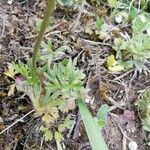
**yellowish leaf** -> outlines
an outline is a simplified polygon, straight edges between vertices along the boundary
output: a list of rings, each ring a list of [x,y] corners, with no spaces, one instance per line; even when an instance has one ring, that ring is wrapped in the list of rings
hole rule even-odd
[[[64,132],[66,128],[65,125],[66,124],[59,124],[58,127],[58,131],[60,132]]]
[[[124,70],[124,67],[120,65],[115,65],[117,66],[108,67],[109,70],[113,72],[118,72]]]
[[[43,134],[46,142],[47,141],[51,141],[53,138],[53,132],[48,128],[43,126],[43,125],[39,128],[39,132],[40,130]]]
[[[59,115],[57,107],[50,107],[52,108],[49,108],[49,110],[44,109],[46,110],[44,110],[43,108],[44,117],[43,115],[42,120],[47,124],[52,123],[56,120],[58,119]],[[44,114],[45,111],[47,112],[45,113]],[[41,111],[40,113],[42,113]],[[38,113],[38,112],[37,111],[37,113]]]
[[[50,111],[50,113],[56,121],[57,118],[58,120],[59,115],[58,108],[56,107],[52,107]]]
[[[44,135],[45,141],[51,141],[53,138],[53,133],[49,130],[47,130]]]
[[[116,62],[114,55],[110,55],[107,59],[107,66],[110,67],[115,66],[117,64],[117,60]]]
[[[93,33],[92,29],[90,27],[86,26],[85,29],[85,33],[89,34],[90,35],[94,34]]]
[[[44,133],[49,129],[47,128],[42,125],[41,125],[39,129],[39,131],[43,132]]]
[[[107,65],[109,70],[113,72],[118,72],[124,70],[124,67],[116,63],[118,62],[116,61],[114,55],[110,55],[107,59]]]
[[[108,5],[109,3],[110,7],[116,7],[117,1],[118,0],[108,0]]]
[[[4,72],[5,75],[9,77],[14,79],[14,77],[16,73],[13,68],[13,67],[9,65],[8,68],[8,70]]]
[[[1,91],[0,92],[0,97],[3,97],[7,95],[7,94]]]
[[[53,123],[55,121],[53,117],[47,113],[46,112],[42,118],[42,122],[43,120],[46,124]]]
[[[7,95],[9,96],[14,95],[15,88],[15,84],[13,84],[9,86],[9,90]]]
[[[59,142],[61,142],[63,140],[63,136],[60,132],[56,131],[55,130],[54,136],[55,140]]]

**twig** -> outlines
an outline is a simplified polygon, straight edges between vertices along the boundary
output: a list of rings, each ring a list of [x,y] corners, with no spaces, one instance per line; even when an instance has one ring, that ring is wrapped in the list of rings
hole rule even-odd
[[[8,130],[16,124],[21,121],[26,117],[35,111],[34,109],[32,110],[25,115],[19,119],[18,119],[12,124],[0,132],[0,135],[4,133],[4,132]]]
[[[56,25],[51,27],[49,31],[47,31],[45,37],[46,37],[53,34],[61,33],[63,31],[52,31],[55,29],[60,26],[62,22],[61,22]],[[28,40],[29,39],[35,38],[39,35],[35,34],[34,35],[30,35],[24,38]]]
[[[106,99],[118,108],[122,110],[125,110],[121,107],[124,106],[124,104],[120,104],[118,103],[110,97],[106,97],[108,98]]]
[[[142,94],[148,90],[150,90],[150,86],[148,86],[142,90],[139,90],[136,92],[140,93],[138,97],[139,98],[140,98]]]
[[[27,40],[34,38],[35,38],[39,35],[34,34],[36,35],[30,35],[24,38]]]
[[[2,38],[4,34],[5,30],[6,21],[4,17],[2,18],[3,22],[3,25],[1,34],[0,38]]]
[[[53,32],[49,32],[44,36],[47,37],[51,35],[61,33],[63,31],[51,31]],[[36,34],[34,35],[30,35],[25,38],[27,40],[35,38],[39,35]]]
[[[112,47],[111,44],[101,42],[97,42],[88,40],[81,38],[81,40],[82,40],[93,45],[102,45]]]
[[[80,7],[78,16],[74,23],[73,22],[73,27],[72,31],[75,31],[79,23],[80,19],[82,13],[84,8],[85,2],[83,1]]]
[[[23,148],[22,150],[25,150],[27,146],[27,142],[33,131],[34,130],[38,127],[42,125],[41,124],[40,122],[36,122],[36,126],[35,124],[31,129],[30,128],[26,135],[26,138],[24,143]]]
[[[130,78],[128,89],[130,90],[131,89],[133,80],[137,77],[138,70],[136,68],[134,72],[134,73],[131,79]]]
[[[77,117],[77,121],[74,129],[73,138],[75,141],[77,139],[79,132],[80,125],[82,118],[81,120],[81,116],[79,112],[78,111]]]
[[[109,113],[110,115],[118,126],[120,130],[124,137],[125,136],[129,141],[134,141],[132,139],[127,136],[120,125],[115,119],[115,118],[112,113]]]
[[[129,70],[129,71],[119,76],[112,80],[118,80],[126,76],[134,70]]]
[[[123,150],[127,150],[127,145],[126,147],[127,143],[127,138],[123,135],[122,145],[123,149]],[[124,133],[126,134],[126,130]]]
[[[41,140],[40,146],[40,150],[42,150],[43,145],[45,138],[44,140],[44,135]]]

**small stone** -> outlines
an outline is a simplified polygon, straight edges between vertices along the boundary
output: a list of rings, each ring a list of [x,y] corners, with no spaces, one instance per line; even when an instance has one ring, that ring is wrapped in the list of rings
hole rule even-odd
[[[132,141],[130,141],[128,146],[130,150],[137,150],[138,146],[136,142]]]
[[[14,0],[8,0],[7,2],[10,6],[12,4]]]
[[[123,18],[122,17],[121,15],[117,15],[116,17],[115,15],[115,19],[116,23],[120,24],[121,23]]]

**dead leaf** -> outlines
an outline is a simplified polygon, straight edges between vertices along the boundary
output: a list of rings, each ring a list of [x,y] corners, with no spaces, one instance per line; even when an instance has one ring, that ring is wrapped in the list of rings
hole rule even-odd
[[[8,67],[8,70],[4,72],[5,75],[9,77],[14,79],[14,77],[16,73],[14,70],[14,69],[10,64]]]
[[[85,33],[89,34],[90,35],[94,34],[93,33],[92,29],[90,27],[86,26],[85,29]]]
[[[3,97],[7,95],[7,94],[1,91],[0,92],[0,97]]]
[[[57,107],[51,107],[53,108],[49,108],[49,110],[44,109],[46,110],[43,109],[42,112],[43,110],[44,116],[42,118],[43,121],[47,124],[52,123],[56,120],[58,120],[56,119],[60,116],[59,115]],[[45,114],[44,112],[45,110],[46,112]]]
[[[13,84],[9,86],[9,90],[7,95],[9,96],[14,95],[15,88],[15,84]]]
[[[49,114],[47,113],[46,112],[42,118],[42,122],[43,120],[46,124],[53,123],[54,122],[54,118]]]
[[[68,99],[64,104],[64,105],[59,107],[59,109],[63,112],[68,112],[70,110],[74,110],[76,106],[75,101],[74,99]]]

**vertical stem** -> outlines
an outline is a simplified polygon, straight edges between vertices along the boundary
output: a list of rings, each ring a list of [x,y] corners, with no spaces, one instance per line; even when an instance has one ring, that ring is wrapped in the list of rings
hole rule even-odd
[[[36,42],[34,46],[32,61],[35,72],[36,72],[36,61],[38,54],[39,48],[40,50],[40,45],[44,37],[44,34],[48,26],[49,22],[49,17],[52,13],[54,9],[55,4],[55,0],[47,0],[47,3],[45,11],[43,20],[41,28],[37,38]]]
[[[42,80],[40,76],[37,71],[36,62],[37,58],[41,43],[44,37],[44,35],[49,24],[49,18],[52,13],[54,9],[55,4],[55,0],[46,0],[47,3],[46,6],[44,14],[44,16],[41,28],[37,38],[36,42],[34,46],[32,60],[32,67],[33,71],[32,74],[32,78],[33,80],[37,80],[37,76],[40,81],[40,85],[41,83],[42,90],[40,94],[41,98],[44,94],[45,95],[46,90],[45,89],[45,85],[44,85]]]

